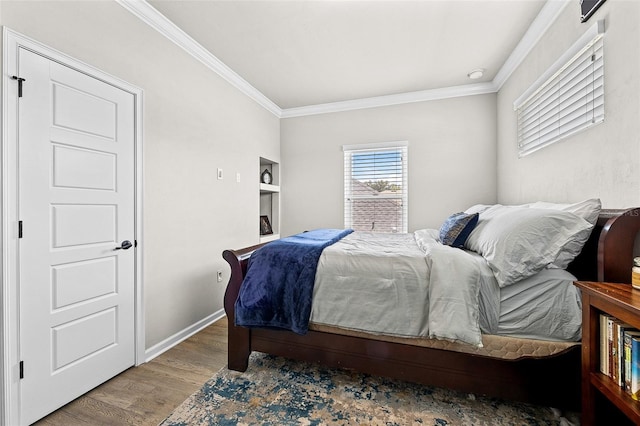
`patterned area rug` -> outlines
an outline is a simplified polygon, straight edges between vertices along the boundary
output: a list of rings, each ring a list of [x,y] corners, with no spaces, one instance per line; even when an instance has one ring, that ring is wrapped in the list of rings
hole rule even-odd
[[[577,413],[562,414],[555,409],[482,397],[431,387],[339,370],[335,370],[267,355],[253,353],[247,370],[244,374],[223,368],[161,423],[162,426],[179,425],[374,425],[564,425],[579,424]]]

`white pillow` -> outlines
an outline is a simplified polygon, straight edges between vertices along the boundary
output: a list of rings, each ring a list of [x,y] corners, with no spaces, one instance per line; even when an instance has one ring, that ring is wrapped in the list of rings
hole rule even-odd
[[[482,213],[494,205],[492,205],[477,204],[470,207],[464,211],[464,213],[471,214],[478,213]]]
[[[477,204],[470,207],[463,212],[469,214],[477,213],[481,213],[492,207],[499,206],[503,206],[500,204],[495,204],[489,205],[481,204]],[[520,205],[505,205],[508,207],[517,207],[526,208],[531,206],[528,204],[524,204]]]
[[[599,216],[601,209],[601,199],[589,199],[580,202],[571,204],[553,203],[540,201],[527,205],[532,208],[552,209],[564,211],[573,213],[583,218],[593,225],[595,225]]]
[[[489,264],[500,287],[504,287],[535,274],[556,260],[563,247],[581,237],[580,233],[592,227],[590,223],[575,214],[558,210],[496,205],[480,213],[478,223],[467,239],[465,247],[482,255]]]
[[[573,241],[566,245],[555,260],[550,266],[555,268],[566,269],[571,262],[579,255],[586,242],[589,238],[592,230],[596,223],[601,210],[601,203],[600,199],[589,199],[578,203],[570,204],[562,204],[543,202],[538,202],[530,204],[531,208],[553,209],[573,213],[581,217],[591,224],[591,228],[584,231]]]

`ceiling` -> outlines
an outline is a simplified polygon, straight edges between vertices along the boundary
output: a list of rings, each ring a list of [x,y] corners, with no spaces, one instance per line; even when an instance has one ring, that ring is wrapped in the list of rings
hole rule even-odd
[[[546,0],[417,0],[411,1],[389,0],[366,1],[344,0],[292,0],[286,1],[264,0],[203,1],[183,0],[148,0],[149,4],[280,108],[285,109],[444,88],[481,82],[491,82],[543,7]],[[470,80],[466,74],[477,68],[486,69],[480,80]]]

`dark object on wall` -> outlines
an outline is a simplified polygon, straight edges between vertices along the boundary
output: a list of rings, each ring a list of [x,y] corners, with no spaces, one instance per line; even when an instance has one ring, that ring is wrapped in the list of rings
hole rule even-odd
[[[264,215],[260,217],[260,235],[266,235],[273,234],[272,228],[268,218],[268,216]]]
[[[581,22],[586,22],[595,12],[606,0],[580,0],[581,16]]]

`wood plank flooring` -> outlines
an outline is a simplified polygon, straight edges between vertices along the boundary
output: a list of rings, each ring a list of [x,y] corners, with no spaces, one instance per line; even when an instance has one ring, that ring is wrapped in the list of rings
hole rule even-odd
[[[156,425],[163,420],[188,397],[202,386],[210,377],[227,364],[227,321],[225,317],[149,362],[138,367],[131,368],[37,422],[38,426],[62,425],[67,426],[89,425],[93,426],[110,425]]]

